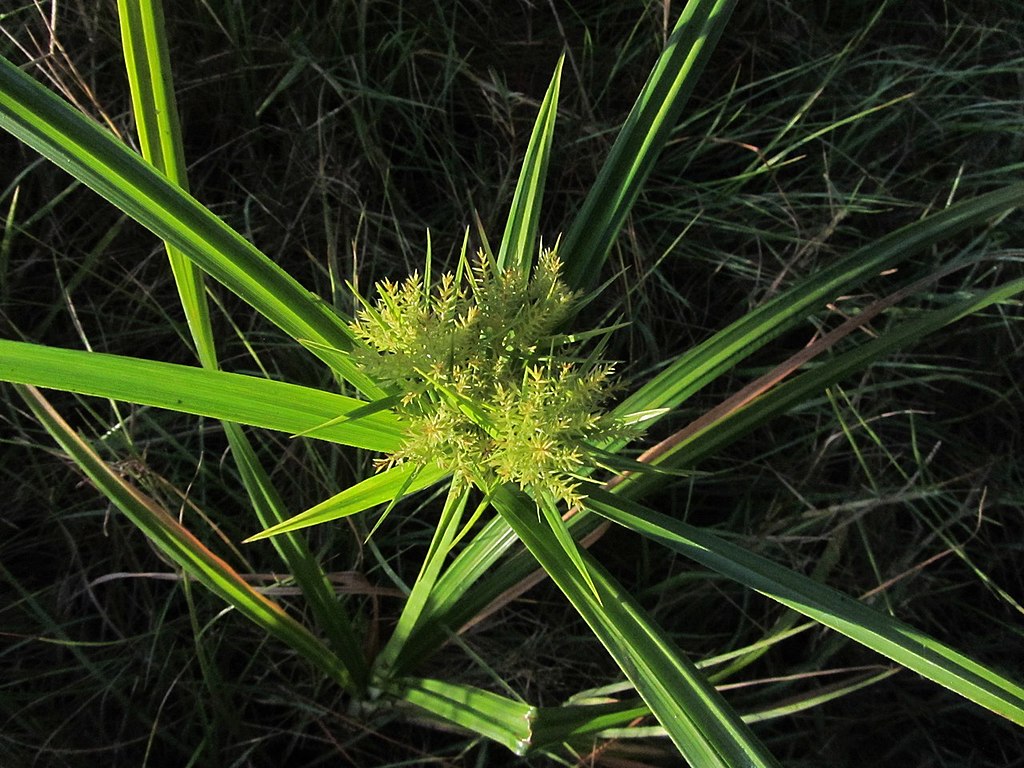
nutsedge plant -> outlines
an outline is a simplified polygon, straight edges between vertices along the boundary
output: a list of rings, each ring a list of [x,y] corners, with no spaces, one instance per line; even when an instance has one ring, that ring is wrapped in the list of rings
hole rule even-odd
[[[735,0],[689,0],[601,167],[597,179],[554,252],[539,247],[539,221],[559,102],[561,59],[541,102],[499,247],[469,260],[464,244],[456,271],[433,280],[429,254],[424,274],[380,282],[351,318],[325,303],[190,194],[160,2],[120,0],[118,8],[141,156],[6,60],[0,60],[0,127],[88,186],[164,242],[200,366],[61,348],[23,340],[0,340],[0,374],[75,464],[164,557],[341,691],[355,717],[406,714],[500,744],[518,755],[543,754],[565,759],[606,740],[651,736],[636,725],[648,722],[693,767],[779,764],[750,723],[779,713],[740,714],[635,597],[585,546],[609,521],[775,602],[786,616],[800,616],[944,687],[981,709],[1024,727],[1024,689],[1009,676],[837,589],[742,546],[727,532],[685,523],[675,510],[655,510],[643,502],[670,476],[686,472],[765,422],[890,354],[975,312],[1016,301],[1024,292],[1021,278],[950,296],[940,307],[901,318],[870,339],[832,350],[833,343],[866,325],[870,311],[750,385],[743,395],[660,440],[634,460],[626,451],[644,426],[652,435],[695,394],[836,298],[958,233],[988,225],[1024,203],[1024,185],[1009,185],[949,206],[861,247],[795,283],[665,364],[624,398],[615,390],[600,340],[582,353],[577,342],[602,336],[601,329],[570,334],[583,296],[595,283],[735,6]],[[258,539],[273,543],[276,570],[289,573],[305,610],[295,611],[254,587],[240,565],[102,458],[99,442],[74,431],[38,387],[152,406],[220,421]],[[462,627],[482,620],[499,604],[534,584],[538,570],[558,587],[623,674],[616,692],[572,697],[559,706],[535,706],[504,686],[502,694],[470,684],[432,662]],[[428,548],[383,644],[365,628],[379,626],[376,613],[338,594],[308,528],[373,512],[445,482],[448,490]],[[312,355],[341,386],[318,388],[221,369],[204,284],[218,281]],[[375,453],[378,469],[297,515],[242,425]],[[724,654],[734,676],[787,635],[767,629],[761,638]],[[839,688],[848,692],[892,674],[886,669],[867,680],[850,678]],[[464,523],[472,485],[483,490],[476,514]],[[217,730],[191,756],[201,761]],[[601,479],[594,467],[615,467],[618,474]],[[809,364],[828,351],[828,364]]]

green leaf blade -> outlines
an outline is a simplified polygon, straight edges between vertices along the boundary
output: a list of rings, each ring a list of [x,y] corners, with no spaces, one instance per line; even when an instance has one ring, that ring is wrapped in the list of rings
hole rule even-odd
[[[498,253],[497,264],[499,270],[510,269],[528,273],[536,251],[537,232],[543,194],[557,113],[560,80],[565,56],[559,58],[547,91],[541,105],[528,147]]]
[[[374,506],[391,502],[403,496],[419,491],[441,480],[446,474],[436,466],[420,467],[410,463],[405,463],[369,477],[301,513],[248,538],[247,542],[273,537],[304,528],[334,521],[366,510]]]
[[[55,348],[0,339],[0,380],[104,397],[267,428],[294,434],[315,429],[315,438],[375,451],[392,452],[401,444],[403,431],[400,421],[391,413],[379,413],[353,421],[321,426],[335,417],[365,407],[365,402],[312,388],[244,375],[106,354]]]
[[[565,279],[573,288],[587,288],[596,279],[619,232],[644,183],[669,137],[735,6],[737,0],[689,0],[670,36],[663,52],[621,130],[580,211],[573,221],[560,249],[566,266]]]
[[[778,764],[701,673],[646,616],[640,607],[586,551],[581,554],[600,597],[595,596],[559,543],[537,522],[535,505],[504,487],[494,492],[493,503],[503,517],[593,630],[665,728],[690,765],[729,768],[740,766],[773,766]]]
[[[123,53],[131,92],[136,128],[143,157],[172,182],[184,191],[188,191],[187,176],[182,136],[170,67],[170,60],[164,25],[162,3],[158,0],[141,0],[137,2],[118,0],[118,14],[121,27]],[[205,297],[202,271],[179,249],[169,243],[164,243],[186,317],[198,354],[205,367],[216,367],[215,345],[208,304]]]
[[[605,491],[595,491],[590,498],[590,506],[599,514],[696,561],[821,623],[966,698],[1020,725],[1024,725],[1024,688],[1002,675],[923,633],[822,584],[752,553],[713,534],[664,515]]]
[[[305,339],[341,350],[349,350],[354,340],[343,319],[224,222],[98,126],[0,56],[0,126],[82,182],[185,255],[295,339]],[[355,387],[375,399],[385,394],[350,361],[343,358],[332,361]]]

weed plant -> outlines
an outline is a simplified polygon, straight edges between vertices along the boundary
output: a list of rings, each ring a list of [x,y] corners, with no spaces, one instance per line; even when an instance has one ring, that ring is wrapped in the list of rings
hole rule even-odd
[[[679,765],[1024,765],[1021,521],[1020,236],[1024,24],[998,3],[740,4],[701,1],[684,4],[231,4],[24,5],[2,12],[4,64],[0,136],[0,285],[5,509],[0,524],[0,765]],[[444,348],[445,365],[416,356]],[[75,105],[67,111],[31,79]],[[430,444],[431,419],[449,431]]]

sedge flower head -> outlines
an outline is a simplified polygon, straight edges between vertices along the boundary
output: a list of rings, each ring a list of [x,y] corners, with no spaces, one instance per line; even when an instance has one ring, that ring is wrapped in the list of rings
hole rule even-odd
[[[408,421],[404,444],[394,453],[377,463],[384,468],[407,462],[422,466],[436,464],[457,478],[487,488],[497,481],[515,483],[523,489],[574,504],[581,500],[577,479],[591,444],[633,433],[632,429],[600,411],[611,388],[612,365],[573,360],[565,338],[556,334],[578,298],[560,279],[561,262],[553,251],[542,252],[532,278],[517,271],[499,271],[483,254],[460,278],[448,273],[430,287],[417,272],[400,284],[384,280],[377,285],[376,303],[365,302],[350,327],[367,346],[355,352],[355,359],[366,372],[401,395],[398,410]]]

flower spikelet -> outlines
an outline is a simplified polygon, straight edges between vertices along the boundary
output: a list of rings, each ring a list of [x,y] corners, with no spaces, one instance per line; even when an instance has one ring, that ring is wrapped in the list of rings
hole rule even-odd
[[[386,280],[377,284],[377,299],[373,305],[365,301],[350,327],[367,345],[355,358],[365,371],[402,396],[398,408],[408,423],[404,442],[395,453],[377,462],[381,469],[408,462],[418,465],[436,464],[460,479],[488,488],[496,481],[517,483],[521,488],[572,504],[580,502],[577,479],[593,443],[633,434],[634,430],[600,411],[610,389],[613,368],[608,364],[573,362],[564,338],[555,334],[579,298],[559,279],[561,264],[554,251],[544,251],[531,278],[516,270],[501,271],[482,253],[460,281],[449,272],[431,288],[417,272],[400,285]]]

